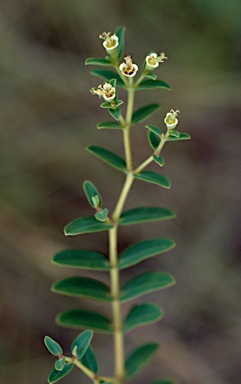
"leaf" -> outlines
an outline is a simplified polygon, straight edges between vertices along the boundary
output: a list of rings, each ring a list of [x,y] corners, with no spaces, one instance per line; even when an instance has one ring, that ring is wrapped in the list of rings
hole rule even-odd
[[[155,80],[149,79],[147,80],[143,80],[136,88],[136,90],[153,89],[159,88],[163,88],[169,90],[172,88],[165,82],[157,79]]]
[[[92,372],[97,373],[98,371],[98,362],[94,351],[91,345],[89,345],[84,355],[81,359],[82,364],[92,371]]]
[[[160,156],[158,156],[154,154],[153,155],[153,159],[156,163],[162,167],[163,165],[164,167],[164,158]]]
[[[150,384],[178,384],[172,380],[166,379],[162,379],[160,380],[155,380]]]
[[[153,80],[156,80],[157,77],[158,76],[151,72],[148,73],[147,74],[146,72],[145,77],[149,78]]]
[[[121,302],[128,301],[134,298],[151,292],[169,287],[175,284],[175,279],[169,274],[162,272],[155,271],[153,272],[147,272],[137,276],[130,281],[123,287],[120,298]]]
[[[58,381],[64,377],[73,369],[74,365],[75,364],[66,364],[61,371],[59,370],[53,369],[49,375],[48,378],[48,383],[51,384],[52,384]]]
[[[156,149],[158,146],[160,142],[160,141],[159,137],[155,136],[157,135],[153,133],[155,132],[149,131],[148,134],[148,139],[149,143],[154,150],[156,150]]]
[[[154,103],[142,107],[138,109],[133,113],[132,118],[132,123],[133,125],[137,123],[141,122],[150,116],[154,113],[160,108],[160,104],[156,103]]]
[[[123,331],[126,332],[138,327],[141,326],[155,322],[159,320],[163,317],[163,312],[161,308],[157,305],[155,304],[149,303],[147,304],[142,304],[134,306],[130,311],[127,316],[124,322]]]
[[[152,221],[156,221],[169,219],[175,217],[174,213],[168,209],[159,207],[142,207],[140,208],[135,208],[131,210],[124,212],[121,216],[119,222],[120,225],[130,225],[134,224],[147,222]]]
[[[118,51],[118,57],[120,58],[122,55],[124,48],[124,39],[125,31],[125,27],[121,27],[117,28],[117,29],[115,33],[118,38],[119,38]]]
[[[128,379],[136,375],[142,369],[144,365],[146,365],[157,351],[159,347],[158,343],[150,342],[149,342],[140,346],[133,350],[129,357],[127,359],[126,364],[125,362],[126,375]]]
[[[121,87],[123,87],[125,86],[124,83],[121,78],[118,74],[112,71],[107,70],[103,69],[95,69],[90,72],[91,74],[102,78],[108,82],[112,79],[116,79],[117,81],[117,85]]]
[[[114,121],[109,121],[107,122],[103,122],[98,124],[97,127],[99,129],[123,129],[123,128],[118,122]]]
[[[120,157],[114,153],[102,147],[91,145],[93,146],[88,146],[86,149],[95,156],[99,158],[110,165],[119,170],[125,172],[126,170],[126,164],[124,160]]]
[[[156,184],[168,189],[171,187],[171,183],[169,179],[165,176],[161,174],[151,171],[144,171],[137,174],[133,174],[136,179],[152,183]]]
[[[97,212],[96,211],[95,218],[98,220],[102,222],[105,222],[108,216],[108,212],[109,212],[107,208],[105,208],[101,210]]]
[[[51,354],[55,356],[58,356],[63,354],[63,350],[61,346],[54,340],[50,337],[49,336],[45,336],[44,341],[44,343]]]
[[[81,333],[78,336],[74,341],[71,346],[71,350],[73,355],[75,356],[79,359],[81,359],[84,355],[90,343],[93,336],[93,331],[89,330],[86,330]],[[73,352],[74,350],[75,354]]]
[[[108,56],[104,58],[87,58],[85,62],[85,65],[94,65],[107,66],[111,66],[113,65],[111,60]]]
[[[73,310],[66,311],[59,314],[56,319],[57,324],[63,326],[71,328],[80,329],[91,329],[95,331],[107,333],[112,333],[112,324],[108,318],[96,312],[83,309],[71,309]]]
[[[65,365],[65,358],[63,357],[59,359],[55,362],[55,369],[59,371],[62,371]]]
[[[191,136],[189,134],[185,133],[180,133],[180,136],[178,138],[173,136],[169,136],[168,141],[172,141],[185,140],[191,139]]]
[[[167,251],[175,247],[175,243],[173,240],[164,238],[157,238],[155,239],[151,239],[142,241],[134,244],[125,249],[120,255],[119,264],[119,269],[123,269],[136,264],[146,259]]]
[[[65,235],[77,235],[87,233],[104,231],[109,229],[113,227],[113,225],[109,223],[105,222],[101,222],[97,220],[94,216],[90,216],[90,217],[79,218],[74,220],[65,226],[64,231]]]
[[[151,124],[149,125],[144,126],[150,131],[151,131],[157,135],[157,136],[161,137],[162,133],[163,133],[161,129],[158,127],[154,125]]]
[[[92,182],[88,180],[86,180],[83,184],[83,188],[86,195],[88,201],[91,206],[91,207],[95,208],[97,207],[101,207],[102,203],[102,199],[100,194],[99,192]],[[96,199],[98,201],[96,202]]]
[[[180,132],[176,130],[170,130],[170,136],[172,136],[176,138],[179,138],[180,136]]]
[[[109,270],[110,266],[108,261],[106,257],[101,253],[96,251],[76,249],[70,250],[63,250],[56,254],[53,258],[53,263],[62,266],[77,268],[97,270]]]
[[[121,109],[118,107],[114,108],[116,109],[109,108],[108,110],[110,114],[114,119],[119,121],[121,113]]]
[[[60,280],[53,284],[51,290],[56,293],[72,296],[83,297],[97,300],[106,301],[111,301],[112,299],[110,293],[109,287],[105,284],[100,281],[87,277],[71,277],[64,279]]]

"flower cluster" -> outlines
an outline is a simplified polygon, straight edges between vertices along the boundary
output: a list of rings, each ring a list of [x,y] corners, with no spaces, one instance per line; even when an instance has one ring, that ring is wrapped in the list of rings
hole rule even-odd
[[[146,57],[145,61],[146,69],[149,70],[153,70],[158,67],[161,62],[164,62],[164,59],[167,60],[167,56],[166,58],[165,53],[161,53],[159,56],[155,53],[154,52],[152,53]]]
[[[90,90],[92,94],[95,94],[99,96],[100,97],[104,97],[102,98],[106,101],[110,101],[113,100],[116,96],[116,91],[114,87],[110,84],[106,82],[103,86],[101,85],[98,86],[98,88],[93,88]]]
[[[120,64],[119,68],[123,75],[130,77],[134,77],[135,76],[137,71],[138,71],[138,67],[137,65],[132,63],[132,57],[130,55],[126,55],[124,58],[125,62],[124,62],[121,64]]]
[[[165,118],[164,121],[166,125],[168,130],[172,130],[173,129],[177,126],[178,122],[177,116],[180,111],[178,110],[174,111],[173,109],[168,113],[167,113]]]

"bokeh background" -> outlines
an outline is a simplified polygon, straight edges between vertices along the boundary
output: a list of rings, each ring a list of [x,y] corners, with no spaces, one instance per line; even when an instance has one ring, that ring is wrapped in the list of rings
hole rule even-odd
[[[152,204],[169,207],[177,213],[177,219],[168,222],[136,226],[121,231],[120,250],[140,239],[161,236],[168,236],[175,239],[178,245],[173,251],[154,258],[124,272],[123,282],[144,270],[163,269],[175,275],[177,286],[136,300],[140,303],[147,299],[158,303],[164,307],[166,314],[162,322],[130,332],[126,338],[126,353],[137,344],[151,339],[160,341],[163,347],[148,367],[132,383],[150,383],[152,379],[165,377],[174,378],[181,384],[232,384],[241,382],[241,328],[240,229],[241,201],[240,197],[241,81],[240,65],[241,59],[241,2],[237,0],[147,0],[119,1],[75,0],[0,0],[0,195],[0,238],[1,244],[0,267],[0,381],[4,384],[44,384],[54,361],[43,345],[43,337],[47,334],[60,341],[67,353],[77,331],[59,328],[53,321],[59,311],[76,306],[99,308],[108,315],[108,306],[58,296],[50,292],[50,285],[56,280],[74,272],[51,265],[51,256],[60,249],[75,247],[107,251],[107,237],[105,233],[68,238],[63,237],[62,227],[74,218],[92,214],[82,190],[83,181],[89,178],[97,185],[107,206],[112,209],[122,185],[124,177],[83,150],[87,144],[103,145],[122,155],[123,151],[121,132],[98,131],[95,124],[108,119],[106,111],[99,108],[99,98],[91,96],[89,89],[99,84],[100,80],[89,75],[90,68],[83,65],[86,57],[103,57],[105,53],[98,35],[104,31],[114,31],[120,24],[127,27],[125,53],[133,55],[133,60],[141,66],[144,57],[150,50],[167,53],[168,60],[157,69],[158,77],[169,83],[173,91],[160,90],[137,93],[136,108],[147,102],[161,102],[162,110],[147,121],[160,126],[166,113],[172,108],[180,110],[179,129],[192,135],[192,141],[170,143],[163,152],[166,162],[163,172],[172,180],[173,187],[168,191],[151,184],[136,182],[126,208]],[[102,374],[110,374],[112,361],[112,337],[96,334],[93,341],[102,366]],[[151,153],[143,126],[139,124],[133,130],[133,147],[136,165]],[[76,383],[88,380],[74,371],[62,383]],[[101,278],[108,282],[108,276],[103,273]],[[154,164],[150,169],[159,170]]]

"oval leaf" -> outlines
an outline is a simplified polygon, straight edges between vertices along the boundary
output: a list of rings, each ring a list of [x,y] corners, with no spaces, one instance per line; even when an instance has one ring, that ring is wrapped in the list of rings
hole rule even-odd
[[[68,277],[70,278],[63,279],[56,282],[52,287],[52,291],[57,293],[66,295],[71,296],[83,297],[97,300],[108,301],[112,300],[110,293],[109,287],[105,284],[97,280],[91,278],[85,277]]]
[[[163,88],[169,90],[172,88],[165,82],[157,79],[155,80],[149,79],[147,80],[143,80],[136,88],[136,90],[151,89]]]
[[[55,362],[55,369],[59,371],[62,371],[65,365],[65,358],[63,357],[59,359]]]
[[[160,142],[160,138],[157,136],[156,135],[153,131],[149,131],[148,134],[148,140],[151,147],[152,147],[155,151],[158,146]]]
[[[92,182],[88,180],[86,180],[83,184],[83,188],[89,203],[93,208],[100,207],[101,207],[102,203],[102,199],[100,194],[99,192]]]
[[[154,153],[153,158],[153,160],[159,165],[162,167],[163,165],[164,167],[164,158],[156,155]]]
[[[133,125],[137,123],[141,122],[150,116],[154,113],[160,108],[160,104],[154,103],[155,104],[150,104],[142,107],[135,111],[132,116],[132,123]]]
[[[151,171],[144,171],[137,174],[134,174],[134,177],[139,180],[145,181],[151,183],[156,184],[168,189],[171,187],[171,181],[165,176],[161,174]]]
[[[110,71],[102,69],[95,69],[90,72],[91,74],[99,77],[102,78],[108,82],[113,79],[116,79],[117,83],[118,86],[123,87],[124,87],[124,83],[121,78],[117,73]]]
[[[89,345],[84,355],[81,359],[82,364],[92,371],[92,372],[97,373],[98,371],[98,363],[97,358],[93,349],[91,346],[92,345]]]
[[[185,133],[180,133],[180,136],[179,137],[169,136],[168,141],[172,141],[185,140],[191,139],[191,136],[189,134]]]
[[[115,121],[111,122],[113,121],[110,121],[106,122],[102,122],[97,125],[97,128],[100,129],[123,129],[119,123]]]
[[[108,216],[108,212],[109,212],[107,208],[105,208],[100,211],[96,212],[95,217],[98,220],[102,222],[105,222]]]
[[[90,343],[93,336],[93,331],[89,330],[85,330],[75,339],[71,346],[71,349],[72,353],[75,352],[75,356],[79,359],[81,359],[84,355]]]
[[[85,65],[96,65],[105,66],[109,66],[113,65],[111,59],[108,57],[104,57],[106,58],[87,58],[85,62]]]
[[[161,308],[157,305],[155,304],[149,303],[147,304],[142,304],[134,306],[130,311],[127,316],[124,322],[123,331],[123,332],[127,332],[135,328],[158,321],[159,320],[163,317],[163,312]]]
[[[136,375],[142,369],[144,365],[146,365],[157,351],[159,347],[158,343],[150,342],[142,345],[136,348],[130,355],[127,359],[126,364],[125,362],[126,375],[128,379]]]
[[[45,336],[44,341],[44,343],[51,354],[55,356],[58,356],[63,354],[63,350],[61,346],[54,340],[50,337],[49,336]]]
[[[121,171],[125,172],[126,170],[126,164],[124,160],[120,157],[112,152],[102,147],[92,145],[86,148],[87,150],[88,151],[94,155],[110,165],[115,168]]]
[[[125,285],[122,290],[120,298],[122,302],[130,300],[134,298],[151,292],[169,287],[175,284],[175,278],[169,274],[162,272],[154,271],[156,272],[148,272],[140,275],[134,278]]]
[[[86,250],[82,250],[75,249],[71,250],[63,250],[58,253],[53,257],[52,262],[61,266],[77,268],[97,270],[109,270],[110,266],[108,261],[106,257],[101,253],[96,251]]]
[[[119,120],[120,119],[121,111],[120,107],[118,107],[114,109],[109,108],[108,110],[110,114],[115,120]]]
[[[130,225],[140,223],[170,219],[175,217],[175,214],[170,210],[165,208],[157,207],[143,207],[141,208],[135,208],[131,210],[124,212],[121,216],[119,222],[120,225]]]
[[[61,371],[59,370],[53,369],[48,377],[48,383],[51,384],[52,384],[58,381],[64,377],[73,369],[74,365],[75,364],[66,364]]]
[[[136,264],[141,261],[167,251],[171,249],[175,246],[175,242],[171,239],[159,238],[155,238],[157,239],[152,239],[139,242],[130,246],[123,251],[120,256],[119,263],[119,269],[123,269]]]
[[[77,235],[87,233],[104,231],[109,229],[113,227],[113,225],[106,222],[101,222],[97,220],[94,216],[90,216],[90,217],[79,218],[74,220],[65,226],[64,231],[65,235]]]
[[[157,136],[161,137],[162,133],[163,133],[161,129],[158,127],[154,125],[146,125],[145,127],[150,131],[151,131],[157,135]]]
[[[73,310],[66,311],[59,314],[56,319],[57,324],[66,327],[77,329],[91,329],[95,331],[106,333],[112,333],[112,324],[108,318],[96,312],[91,311],[83,309],[71,309]]]
[[[119,27],[116,31],[115,33],[118,38],[119,38],[118,51],[118,57],[120,58],[122,55],[124,48],[124,39],[125,31],[125,27]]]

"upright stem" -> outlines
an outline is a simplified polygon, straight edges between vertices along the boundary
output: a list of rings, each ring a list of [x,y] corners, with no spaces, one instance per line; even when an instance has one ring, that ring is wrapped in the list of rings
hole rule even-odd
[[[120,278],[118,266],[118,221],[122,212],[123,208],[134,179],[132,171],[133,167],[130,139],[130,132],[132,117],[134,102],[134,96],[133,79],[129,78],[128,88],[127,86],[128,98],[125,122],[125,127],[123,127],[123,137],[127,172],[126,179],[114,210],[112,217],[115,226],[109,230],[109,246],[110,262],[111,268],[110,272],[112,303],[113,323],[114,341],[115,375],[119,384],[123,384],[124,382],[125,369],[124,364],[124,342],[122,328],[123,328],[122,319],[120,297]]]

